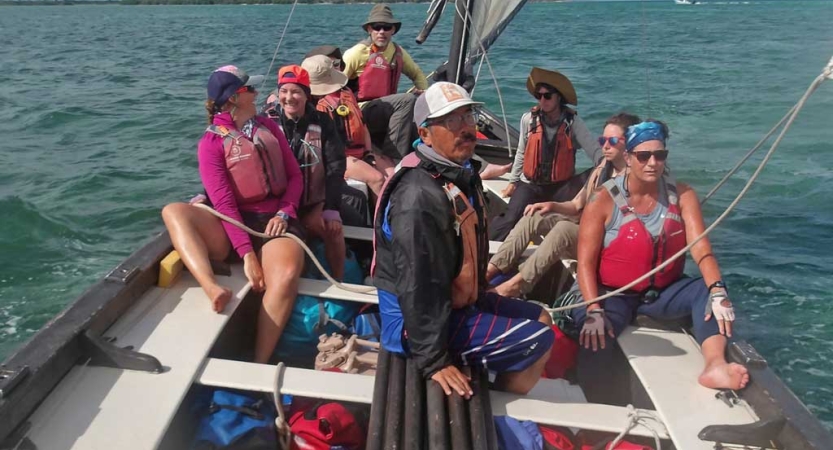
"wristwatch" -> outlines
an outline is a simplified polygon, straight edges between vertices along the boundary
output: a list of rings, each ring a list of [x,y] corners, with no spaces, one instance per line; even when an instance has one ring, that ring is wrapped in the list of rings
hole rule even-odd
[[[282,211],[278,211],[275,215],[275,217],[278,217],[282,219],[287,222],[288,222],[290,217],[286,212]]]
[[[710,285],[709,285],[708,289],[709,293],[712,289],[716,288],[720,288],[724,290],[728,290],[726,284],[721,280],[717,280],[719,281],[716,281]]]

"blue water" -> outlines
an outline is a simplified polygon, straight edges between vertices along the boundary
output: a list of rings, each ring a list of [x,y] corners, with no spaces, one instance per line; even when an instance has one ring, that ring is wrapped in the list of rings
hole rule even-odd
[[[9,354],[93,282],[162,228],[159,211],[166,202],[185,199],[199,189],[194,146],[204,127],[204,84],[212,69],[231,62],[257,74],[267,70],[290,6],[235,6],[133,6],[0,7],[0,226],[0,360]],[[576,84],[580,112],[592,130],[599,130],[605,118],[621,109],[666,120],[672,129],[671,160],[677,176],[704,193],[796,102],[833,54],[833,2],[719,2],[687,7],[668,2],[552,3],[527,5],[489,55],[512,124],[533,103],[523,84],[532,64],[564,71]],[[737,330],[752,342],[801,399],[828,424],[833,426],[833,280],[833,209],[829,206],[833,183],[833,86],[830,82],[813,95],[762,176],[728,220],[713,235],[712,241],[739,315]],[[334,43],[345,47],[360,39],[369,6],[298,6],[269,80],[279,65],[297,61],[312,46]],[[394,12],[405,21],[398,38],[427,72],[445,59],[451,20],[447,16],[424,47],[412,44],[428,5],[394,5]],[[734,197],[754,168],[748,167],[704,208],[707,219],[714,219]],[[489,69],[484,66],[476,96],[500,111]]]

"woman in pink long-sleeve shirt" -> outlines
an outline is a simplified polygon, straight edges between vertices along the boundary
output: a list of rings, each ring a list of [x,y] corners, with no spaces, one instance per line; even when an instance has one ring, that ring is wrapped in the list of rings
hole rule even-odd
[[[287,232],[303,237],[296,210],[303,190],[303,175],[284,135],[272,121],[256,116],[256,86],[263,80],[262,76],[249,76],[235,66],[225,66],[216,70],[209,79],[207,108],[209,116],[209,126],[198,145],[199,172],[210,202],[217,211],[244,223],[255,230],[274,236]],[[268,361],[291,314],[304,261],[302,247],[291,239],[263,240],[217,218],[208,212],[189,204],[175,203],[166,206],[161,212],[174,246],[211,301],[214,312],[222,312],[232,295],[232,291],[216,282],[209,260],[224,260],[233,249],[243,261],[245,274],[255,291],[264,292],[258,319],[254,362],[263,363]]]

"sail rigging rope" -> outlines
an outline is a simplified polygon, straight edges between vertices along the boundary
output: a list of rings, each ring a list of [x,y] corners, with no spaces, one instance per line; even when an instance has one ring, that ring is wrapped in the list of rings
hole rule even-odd
[[[325,269],[309,247],[305,244],[303,240],[290,233],[284,232],[283,234],[275,236],[256,231],[242,223],[230,217],[219,212],[207,205],[202,203],[195,203],[192,205],[207,211],[217,217],[243,230],[252,235],[266,239],[281,238],[288,238],[298,243],[310,257],[315,265],[330,283],[339,288],[351,292],[363,294],[371,294],[376,293],[376,287],[362,287],[362,288],[346,285],[333,278]]]
[[[298,0],[294,0],[293,4],[276,47],[262,83],[258,90],[262,90],[266,83],[266,81],[269,77],[276,58],[280,48],[283,40],[286,34],[287,29],[293,15],[296,7],[298,3]]]
[[[822,82],[830,78],[833,71],[833,57],[820,75],[813,81],[799,101],[791,110],[789,118],[773,144],[743,188],[722,214],[701,234],[685,247],[658,266],[625,286],[590,300],[579,303],[553,308],[546,308],[548,312],[552,313],[570,310],[590,305],[623,293],[632,287],[655,274],[674,262],[677,258],[684,257],[689,250],[718,226],[733,210],[739,202],[746,194],[767,164],[804,105],[811,94],[815,92]]]

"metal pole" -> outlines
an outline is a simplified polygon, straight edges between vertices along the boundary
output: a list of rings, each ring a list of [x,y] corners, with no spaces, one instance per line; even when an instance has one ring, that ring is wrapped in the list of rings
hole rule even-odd
[[[474,0],[455,0],[455,15],[448,62],[448,81],[462,85],[465,79],[465,63],[471,28],[470,20],[464,20],[467,16],[468,12],[472,11]]]
[[[381,450],[384,436],[385,407],[387,398],[387,388],[391,354],[386,350],[381,347],[379,354],[375,378],[374,389],[368,428],[368,435],[367,450]]]
[[[402,444],[405,450],[422,450],[424,447],[424,424],[426,421],[426,399],[425,382],[413,359],[409,358],[406,363],[405,398],[404,435]]]
[[[466,400],[455,391],[453,391],[451,396],[448,398],[449,424],[452,446],[453,450],[472,450],[472,445],[470,431],[470,424],[466,404]]]
[[[384,435],[384,444],[383,448],[386,450],[399,450],[402,437],[405,373],[405,358],[397,354],[392,354],[390,364],[389,374],[388,378],[387,409],[385,416]]]
[[[426,395],[427,399],[426,404],[427,419],[426,423],[428,430],[428,450],[450,450],[449,438],[448,415],[446,409],[446,396],[439,384],[430,379],[426,381]]]
[[[488,388],[488,384],[484,387],[481,380],[481,373],[482,369],[477,368],[473,368],[471,377],[472,389],[474,393],[468,403],[469,418],[471,423],[471,439],[473,448],[486,450],[488,447],[488,429],[486,425],[486,420],[491,420],[491,417],[485,417],[485,413],[484,402],[487,402],[489,394]]]

